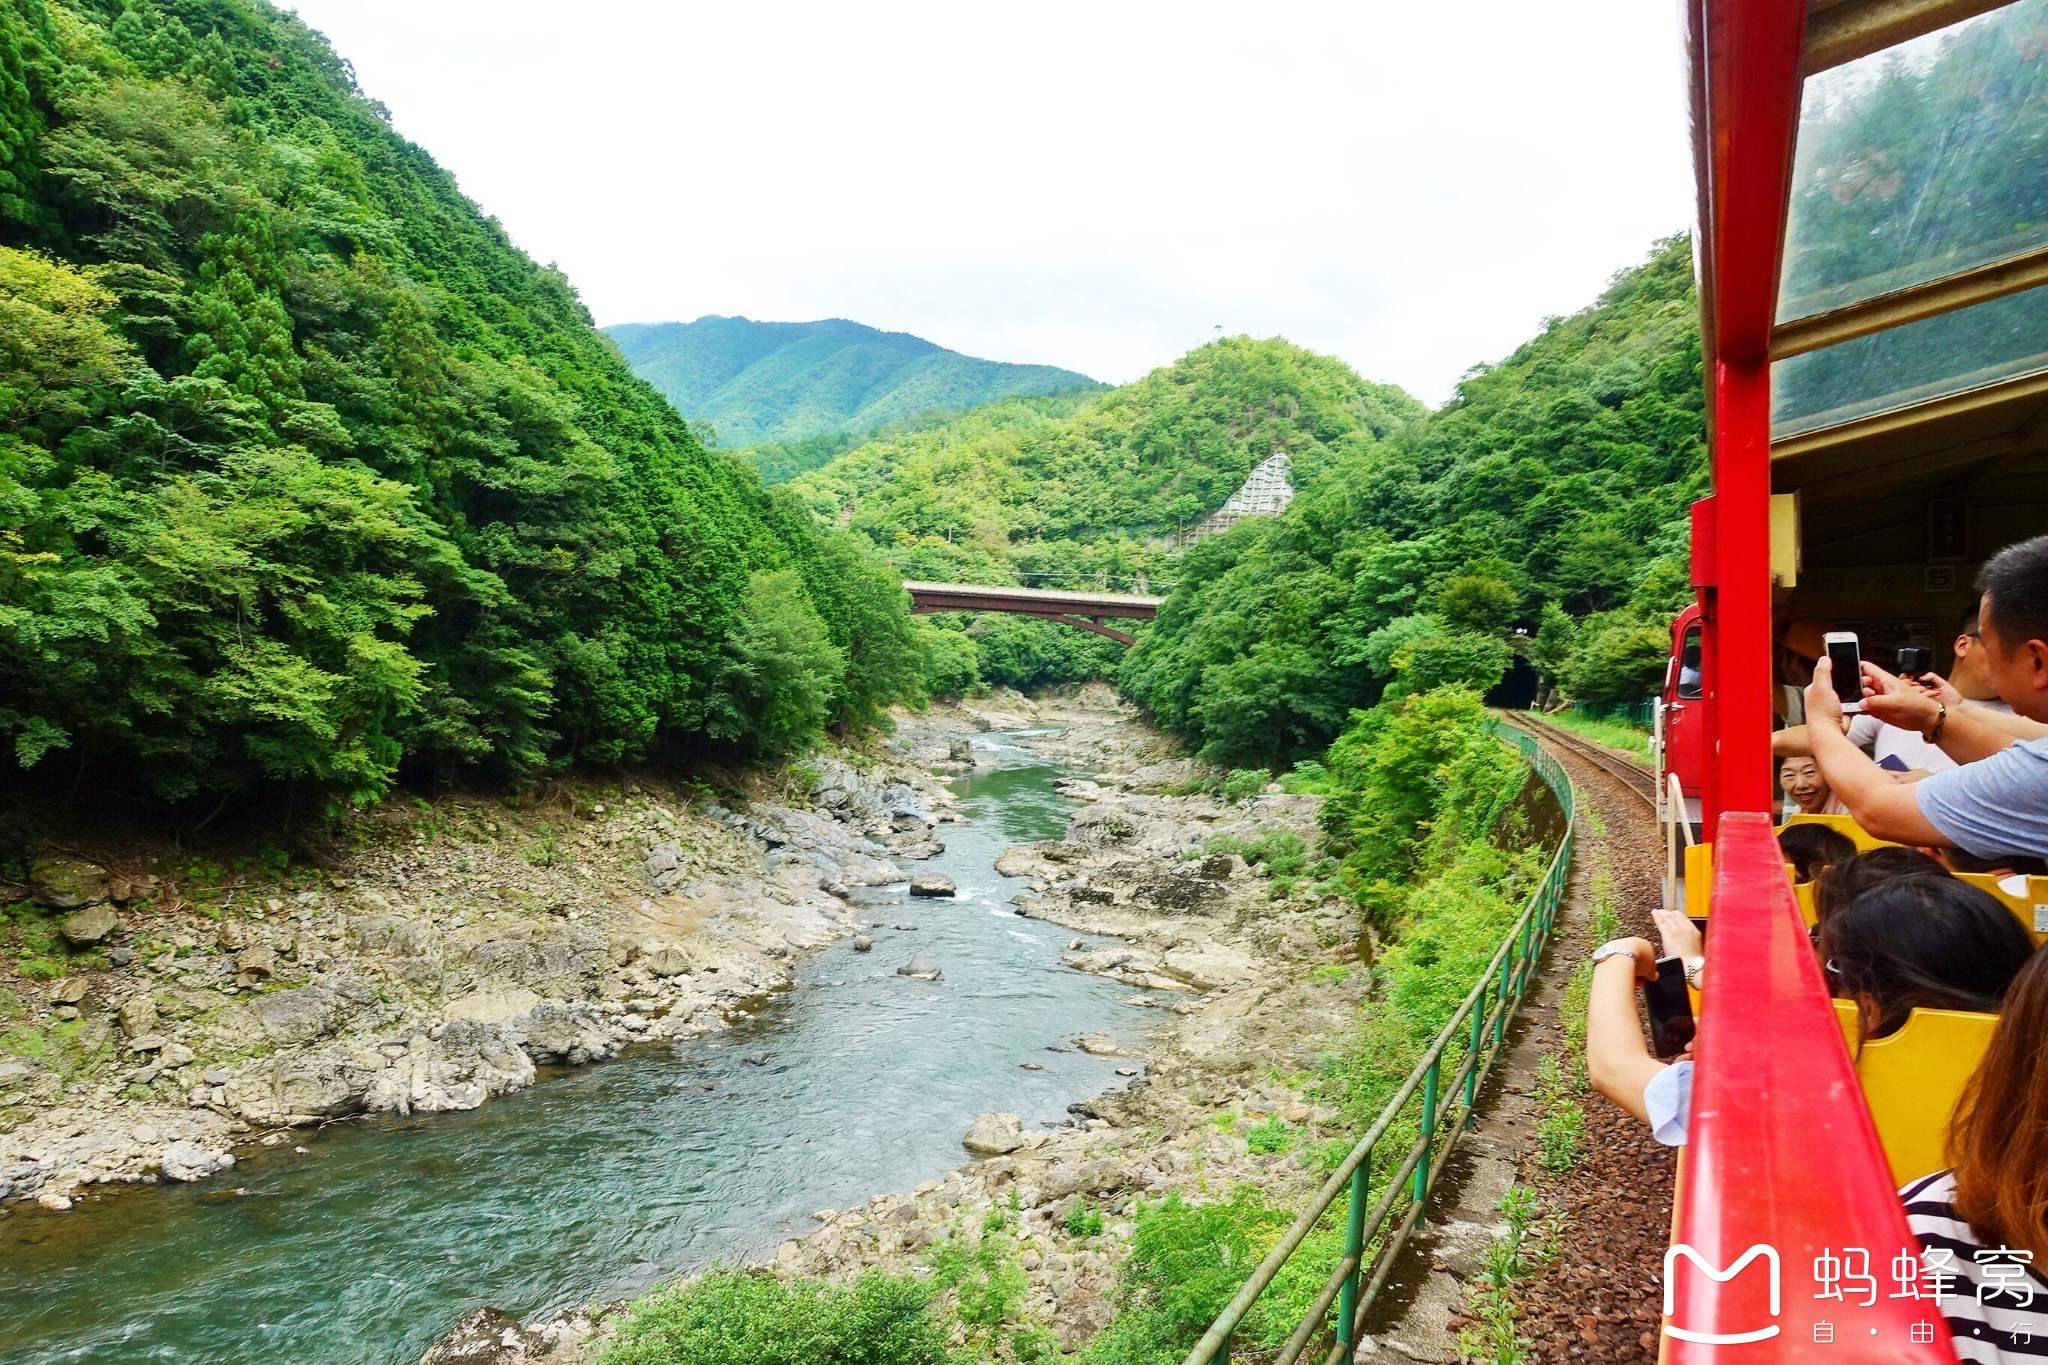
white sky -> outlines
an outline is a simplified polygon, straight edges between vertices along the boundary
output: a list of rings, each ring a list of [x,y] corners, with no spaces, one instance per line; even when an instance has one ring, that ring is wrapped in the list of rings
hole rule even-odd
[[[1030,3],[580,0],[287,0],[353,64],[363,85],[531,255],[564,268],[601,324],[735,314],[775,321],[843,316],[989,358],[1052,363],[1124,383],[1222,331],[1287,337],[1438,403],[1472,363],[1502,357],[1551,315],[1585,306],[1612,274],[1692,218],[1676,5],[1629,0],[1290,3],[1034,0]]]

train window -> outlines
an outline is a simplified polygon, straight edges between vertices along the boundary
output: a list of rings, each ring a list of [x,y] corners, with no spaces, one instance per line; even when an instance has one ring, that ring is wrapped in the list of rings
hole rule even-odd
[[[1678,670],[1677,695],[1678,699],[1699,699],[1702,695],[1702,642],[1703,628],[1696,624],[1688,628],[1682,643]]]
[[[1773,367],[1773,437],[1781,438],[1989,385],[2006,379],[2048,370],[2048,286],[2043,286],[1786,359]]]
[[[1805,81],[1788,219],[1780,320],[1791,320],[2048,246],[2048,0],[2024,0],[1815,76]]]

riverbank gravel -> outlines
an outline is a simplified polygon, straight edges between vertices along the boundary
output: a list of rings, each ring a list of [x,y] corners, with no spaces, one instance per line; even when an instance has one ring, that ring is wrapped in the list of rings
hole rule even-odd
[[[62,1211],[104,1184],[203,1179],[231,1166],[240,1145],[302,1140],[288,1132],[365,1113],[422,1114],[469,1109],[533,1083],[542,1067],[580,1065],[612,1056],[630,1044],[718,1030],[759,997],[788,983],[800,956],[858,928],[851,888],[905,880],[902,863],[935,853],[955,799],[922,761],[848,753],[812,760],[800,785],[780,788],[759,774],[734,776],[725,791],[657,776],[559,782],[532,798],[452,795],[430,802],[393,801],[352,821],[326,865],[277,876],[231,872],[147,842],[46,848],[31,864],[30,896],[62,921],[78,953],[21,963],[0,982],[0,1197]]]

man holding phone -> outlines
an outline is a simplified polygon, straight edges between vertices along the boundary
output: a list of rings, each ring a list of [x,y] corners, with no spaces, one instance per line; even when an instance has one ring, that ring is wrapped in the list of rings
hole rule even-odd
[[[1959,848],[1976,856],[2048,855],[2048,738],[2018,738],[2001,724],[2019,722],[1948,702],[1865,662],[1859,668],[1865,709],[1883,722],[1919,727],[1924,739],[1963,767],[1903,784],[1855,747],[1843,732],[1841,699],[1829,659],[1823,658],[1806,693],[1807,740],[1829,786],[1863,828],[1877,838],[1910,845]],[[2048,722],[2048,535],[2006,547],[1985,564],[1979,578],[1979,631],[1986,669],[1997,694],[2028,722]]]
[[[1851,742],[1871,755],[1880,766],[1896,774],[1918,776],[1951,770],[1959,765],[1938,747],[1922,738],[1936,711],[1930,704],[1924,714],[1902,714],[1890,698],[1872,697],[1863,711],[1848,720],[1846,733]],[[1952,708],[1967,705],[1983,712],[2012,716],[2011,708],[1997,696],[1988,675],[1976,606],[1972,608],[1960,624],[1953,645],[1955,664],[1948,680],[1930,671],[1929,650],[1912,646],[1898,650],[1897,678],[1917,686],[1921,693]],[[1802,758],[1812,756],[1804,724],[1775,731],[1771,740],[1774,758]],[[2023,738],[2038,737],[2042,730],[2021,730],[2006,722],[1988,721]],[[1831,676],[1843,676],[1831,663]]]

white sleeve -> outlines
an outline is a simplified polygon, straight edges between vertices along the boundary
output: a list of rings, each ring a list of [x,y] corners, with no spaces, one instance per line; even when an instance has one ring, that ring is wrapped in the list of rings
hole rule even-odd
[[[1867,752],[1873,749],[1884,727],[1882,722],[1867,713],[1852,716],[1846,733],[1849,740],[1859,748]]]
[[[1646,1086],[1643,1099],[1653,1138],[1663,1146],[1685,1146],[1688,1134],[1690,1102],[1694,1065],[1691,1060],[1683,1060],[1661,1069]]]

